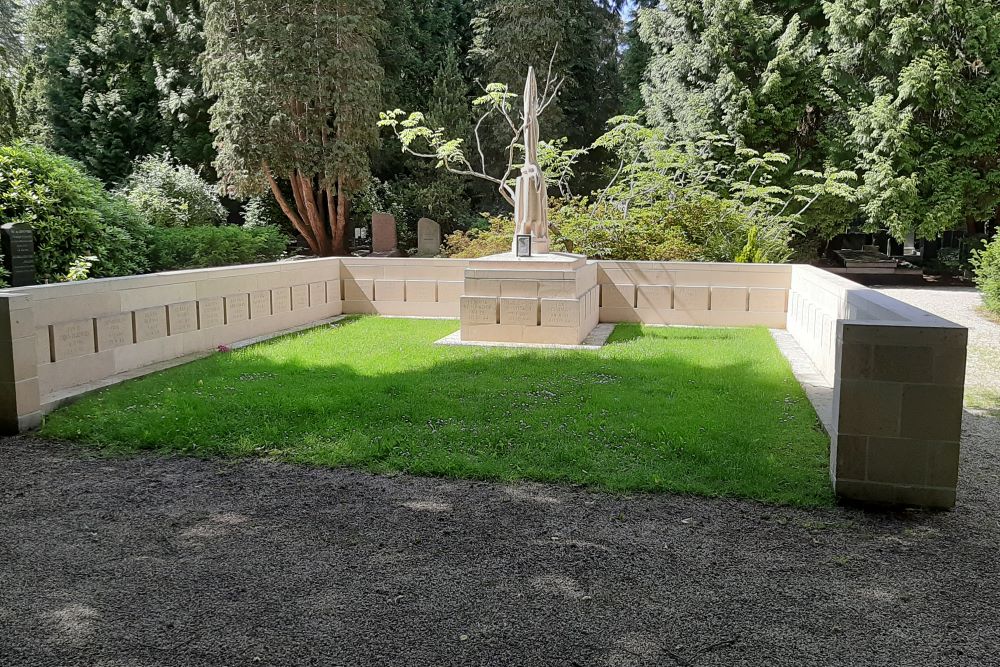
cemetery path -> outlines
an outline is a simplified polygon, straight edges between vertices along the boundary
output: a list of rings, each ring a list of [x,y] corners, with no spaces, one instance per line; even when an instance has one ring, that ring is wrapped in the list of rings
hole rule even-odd
[[[1000,324],[987,318],[982,312],[982,296],[975,288],[914,288],[886,287],[878,290],[892,297],[933,313],[969,329],[969,349],[966,385],[967,389],[966,404],[970,407],[1000,413]]]
[[[315,469],[253,460],[235,462],[146,455],[107,459],[88,450],[22,437],[0,441],[0,665],[128,665],[646,665],[699,667],[717,665],[994,665],[1000,630],[995,604],[1000,597],[1000,452],[1000,420],[967,412],[959,505],[955,511],[880,513],[847,508],[812,510],[768,506],[748,501],[667,495],[623,497],[564,486],[375,476],[356,471]]]

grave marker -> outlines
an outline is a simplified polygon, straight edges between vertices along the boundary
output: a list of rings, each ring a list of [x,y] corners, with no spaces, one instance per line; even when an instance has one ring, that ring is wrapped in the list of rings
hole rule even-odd
[[[89,319],[85,320],[55,324],[50,327],[50,334],[52,361],[60,361],[66,359],[95,353],[94,321]]]
[[[396,220],[391,214],[381,213],[373,213],[372,218],[373,241],[371,254],[384,257],[393,257],[399,255],[396,225]]]
[[[122,314],[96,318],[97,351],[104,351],[133,343],[133,325],[131,312]]]
[[[418,222],[417,228],[418,236],[418,256],[423,257],[434,257],[440,253],[441,241],[441,225],[435,221],[428,218],[421,218]]]
[[[33,234],[31,227],[25,223],[9,223],[0,226],[0,236],[4,265],[10,275],[10,285],[13,287],[28,286],[36,284]]]
[[[168,305],[167,309],[168,323],[168,335],[174,335],[198,330],[197,304],[193,301],[185,302]]]

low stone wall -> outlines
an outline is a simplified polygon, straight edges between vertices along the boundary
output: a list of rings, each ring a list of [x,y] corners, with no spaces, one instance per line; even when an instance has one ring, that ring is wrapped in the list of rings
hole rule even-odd
[[[601,294],[600,322],[639,322],[647,324],[714,326],[765,326],[773,328],[785,328],[788,296],[792,266],[707,263],[598,261],[598,279]]]
[[[0,317],[9,332],[2,342],[4,359],[13,359],[13,366],[0,380],[4,401],[0,415],[6,430],[24,429],[39,423],[41,415],[55,405],[64,391],[124,372],[227,344],[324,319],[342,313],[340,259],[312,260],[171,273],[47,285],[5,290],[0,300],[7,317]]]
[[[344,284],[344,312],[385,315],[458,318],[468,260],[399,258],[343,258],[338,273]]]
[[[793,266],[788,329],[834,388],[831,442],[831,479],[839,496],[860,501],[951,507],[954,503],[957,483],[968,335],[968,329],[814,267]]]
[[[599,261],[596,265],[600,321],[711,326],[763,326],[788,329],[833,391],[831,477],[839,496],[850,499],[947,507],[954,503],[961,423],[967,330],[811,266]],[[344,313],[459,318],[469,260],[345,258],[309,260],[49,285],[0,291],[0,428],[11,433],[37,426],[43,414],[89,383],[242,340],[280,332]]]

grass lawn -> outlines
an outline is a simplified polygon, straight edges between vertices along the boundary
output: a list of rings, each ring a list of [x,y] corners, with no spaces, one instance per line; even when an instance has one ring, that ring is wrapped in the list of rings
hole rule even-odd
[[[508,480],[527,479],[580,483],[617,491],[670,491],[746,497],[781,503],[819,505],[834,502],[827,478],[827,442],[811,406],[766,329],[649,328],[619,324],[608,346],[597,352],[434,346],[433,342],[457,329],[457,322],[364,317],[211,357],[104,390],[47,417],[43,435],[88,443],[114,451],[152,450],[210,456],[257,456],[325,466],[359,466],[370,470]]]

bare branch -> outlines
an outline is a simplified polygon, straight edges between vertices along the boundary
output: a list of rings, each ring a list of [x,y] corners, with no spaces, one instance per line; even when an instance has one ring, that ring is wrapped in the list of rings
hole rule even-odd
[[[480,157],[481,169],[485,173],[487,167],[480,134],[480,128],[487,118],[489,118],[492,113],[492,108],[486,114],[482,115],[476,124],[474,130],[474,139],[475,137],[477,151]]]

